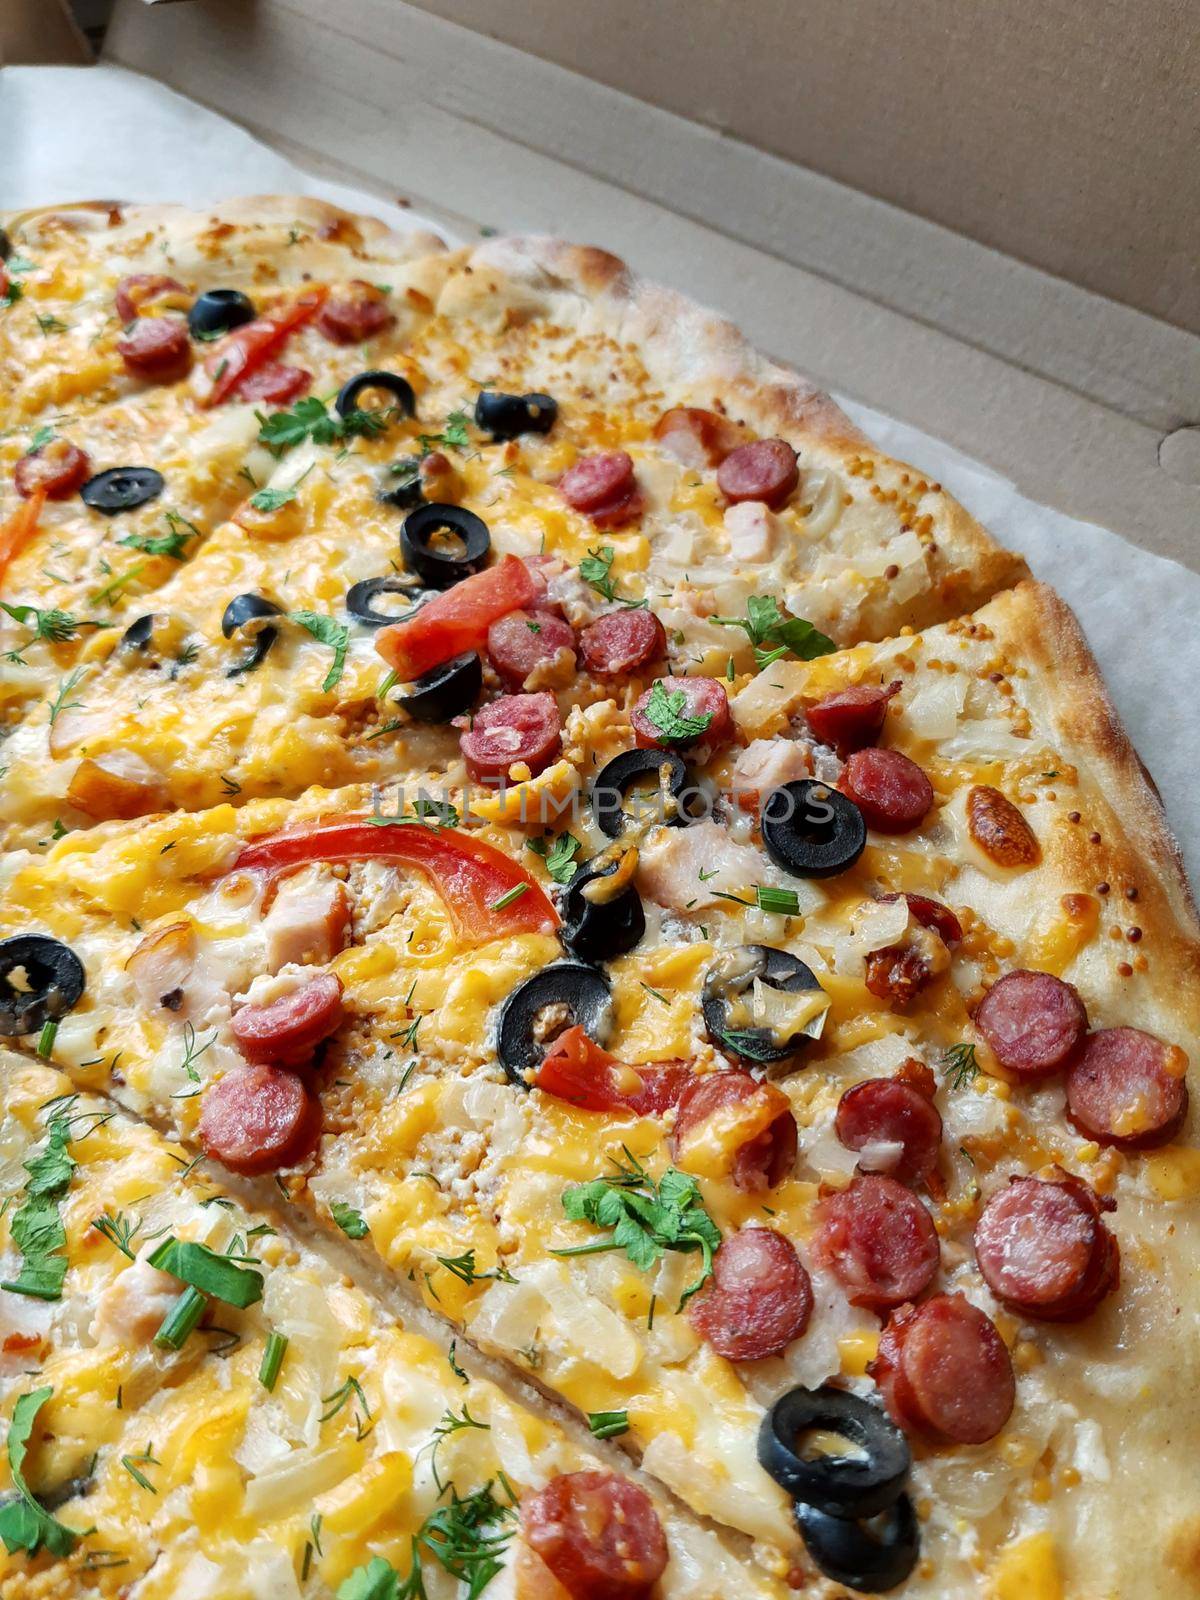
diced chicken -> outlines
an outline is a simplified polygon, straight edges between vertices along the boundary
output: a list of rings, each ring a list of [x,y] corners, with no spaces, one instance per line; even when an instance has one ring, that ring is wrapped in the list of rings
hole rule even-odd
[[[81,760],[71,778],[67,791],[67,801],[96,820],[129,819],[164,809],[167,802],[166,788],[159,773],[137,754],[124,750],[114,750],[96,758],[86,757]]]
[[[344,947],[351,920],[351,902],[345,884],[333,876],[329,866],[316,864],[283,881],[263,921],[268,971],[275,973],[287,964],[325,965]]]
[[[638,886],[643,895],[670,909],[685,910],[719,903],[718,891],[744,895],[747,889],[763,881],[768,865],[759,850],[732,840],[727,830],[710,819],[685,828],[661,828],[640,850]]]
[[[809,776],[813,770],[810,747],[802,741],[780,737],[754,740],[739,754],[733,770],[732,785],[734,795],[739,805],[748,810],[757,809],[763,798],[780,785]]]
[[[148,1345],[183,1290],[177,1279],[148,1265],[144,1259],[138,1259],[99,1295],[90,1334],[99,1344],[119,1344],[136,1351]]]
[[[125,965],[136,986],[142,1003],[148,1007],[164,1006],[173,1011],[180,1011],[188,983],[194,971],[197,951],[197,942],[193,926],[187,922],[178,922],[146,934]]]
[[[730,542],[731,553],[738,562],[766,561],[771,557],[776,543],[779,523],[775,515],[761,501],[747,501],[728,506],[724,514],[724,526]]]

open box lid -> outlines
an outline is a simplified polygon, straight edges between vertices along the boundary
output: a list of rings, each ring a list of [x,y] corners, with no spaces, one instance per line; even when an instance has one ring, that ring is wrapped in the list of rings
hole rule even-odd
[[[305,166],[470,225],[556,232],[596,242],[733,316],[759,345],[834,388],[937,434],[1014,479],[1024,492],[1200,568],[1191,540],[1200,512],[1200,398],[1200,110],[1194,94],[1196,51],[1175,0],[1148,0],[1137,29],[1073,0],[1047,10],[1013,0],[967,14],[951,0],[899,12],[881,0],[815,0],[800,13],[786,1],[599,0],[588,6],[536,0],[501,9],[478,0],[193,0],[170,5],[118,0],[104,52],[231,116]]]

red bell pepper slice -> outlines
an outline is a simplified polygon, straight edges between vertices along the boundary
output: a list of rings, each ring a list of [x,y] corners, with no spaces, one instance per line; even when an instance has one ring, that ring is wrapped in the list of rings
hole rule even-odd
[[[376,648],[402,681],[408,682],[463,652],[484,649],[490,625],[512,611],[530,606],[539,590],[524,560],[507,553],[497,564],[467,578],[419,608],[411,617],[382,629],[376,636]]]
[[[205,361],[205,370],[212,380],[212,389],[202,403],[210,407],[223,402],[247,376],[263,364],[293,330],[314,317],[328,295],[328,288],[321,286],[304,293],[289,305],[262,315],[227,334]]]
[[[680,1061],[626,1065],[595,1043],[580,1025],[563,1031],[545,1056],[533,1080],[536,1087],[581,1108],[594,1111],[626,1111],[640,1116],[657,1115],[676,1105],[692,1075],[688,1063]]]
[[[360,860],[383,860],[414,868],[427,876],[446,904],[458,936],[471,944],[526,933],[553,933],[560,922],[551,902],[529,873],[501,851],[462,831],[410,822],[379,822],[361,817],[348,817],[334,822],[266,836],[244,846],[232,870],[265,870],[270,876],[309,863]]]
[[[45,489],[37,489],[27,499],[22,501],[0,528],[0,579],[2,579],[12,561],[37,532],[38,522],[47,497]]]

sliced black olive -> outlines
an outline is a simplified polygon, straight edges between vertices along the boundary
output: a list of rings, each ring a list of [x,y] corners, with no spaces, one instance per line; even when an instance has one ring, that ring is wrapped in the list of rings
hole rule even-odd
[[[410,512],[401,529],[401,549],[407,566],[434,588],[445,589],[482,569],[491,545],[489,529],[482,519],[464,508],[449,503],[429,502]]]
[[[486,390],[479,393],[474,412],[476,424],[496,440],[508,440],[527,433],[548,433],[553,426],[557,416],[558,406],[553,398],[541,392],[518,395]]]
[[[405,692],[395,697],[395,702],[417,721],[429,723],[444,722],[473,706],[481,691],[483,679],[482,662],[479,654],[467,652],[439,665],[409,684]]]
[[[359,409],[359,397],[371,390],[381,390],[393,396],[394,407],[407,417],[415,416],[416,400],[411,384],[401,375],[382,370],[371,370],[362,373],[351,379],[340,389],[335,401],[335,408],[340,416],[345,417],[352,411]]]
[[[832,1516],[799,1501],[793,1512],[808,1552],[821,1571],[832,1580],[860,1593],[884,1593],[899,1587],[913,1571],[920,1553],[919,1527],[909,1496],[903,1495],[875,1521],[853,1521]]]
[[[580,960],[594,963],[612,959],[634,948],[645,934],[646,923],[641,898],[631,881],[607,898],[590,898],[586,892],[590,884],[601,884],[623,868],[620,857],[586,864],[578,869],[566,887],[562,905],[563,921],[559,936],[565,948]]]
[[[415,610],[420,591],[411,577],[389,575],[362,580],[353,585],[346,594],[346,610],[360,623],[373,628],[391,625]],[[391,614],[373,609],[372,603],[380,594],[397,594],[405,596],[409,603],[404,611]]]
[[[187,316],[189,332],[196,339],[209,340],[252,321],[257,314],[254,304],[242,291],[231,288],[217,288],[203,292],[194,302]]]
[[[582,1026],[589,1036],[601,1043],[608,1030],[610,1018],[610,989],[608,981],[598,969],[579,962],[559,962],[542,969],[513,991],[503,1005],[498,1022],[497,1049],[499,1060],[511,1082],[523,1088],[529,1087],[525,1074],[540,1064],[552,1035],[574,1025]]]
[[[651,778],[659,783],[659,792],[650,796],[643,807],[650,806],[649,816],[670,823],[679,823],[687,820],[670,802],[679,799],[689,783],[689,770],[681,755],[674,751],[653,749],[633,749],[617,755],[603,767],[592,785],[590,802],[594,819],[605,834],[614,839],[621,834],[631,817],[623,803],[628,791],[640,780]]]
[[[771,791],[762,810],[763,845],[774,862],[791,875],[804,878],[827,878],[848,870],[860,858],[866,842],[866,825],[861,811],[846,796],[817,779],[791,781]]]
[[[282,616],[281,608],[260,594],[249,592],[237,596],[228,603],[223,614],[221,625],[223,636],[228,640],[238,633],[251,642],[251,649],[238,663],[226,670],[226,677],[235,677],[255,669],[262,663],[278,637],[277,627],[266,625],[267,619]]]
[[[79,492],[85,504],[103,514],[110,516],[134,509],[158,497],[165,487],[163,476],[155,469],[142,466],[123,466],[109,469],[93,476],[84,483]]]
[[[783,1395],[764,1418],[759,1432],[758,1453],[760,1464],[790,1496],[832,1516],[855,1519],[874,1516],[895,1502],[903,1492],[911,1466],[911,1452],[904,1435],[878,1406],[847,1391],[825,1386],[816,1389],[796,1388]],[[802,1433],[819,1429],[847,1439],[861,1454],[805,1456],[796,1451]]]
[[[409,455],[400,458],[383,469],[379,498],[380,502],[404,510],[410,510],[425,503],[420,457]]]
[[[85,972],[80,959],[69,947],[57,940],[43,935],[17,935],[0,941],[0,1034],[14,1036],[38,1033],[47,1022],[62,1017],[78,1003],[85,986]]]
[[[139,617],[126,628],[119,641],[120,647],[129,650],[144,650],[150,647],[156,625],[162,618],[158,615],[151,613]]]
[[[741,1024],[730,1013],[735,1004],[752,991],[755,981],[787,993],[818,992],[822,989],[811,969],[788,951],[753,943],[720,957],[707,972],[702,997],[702,1009],[707,1031],[714,1044],[749,1061],[765,1064],[786,1060],[820,1035],[824,1020],[823,1011],[795,1034],[782,1039],[765,1027]]]

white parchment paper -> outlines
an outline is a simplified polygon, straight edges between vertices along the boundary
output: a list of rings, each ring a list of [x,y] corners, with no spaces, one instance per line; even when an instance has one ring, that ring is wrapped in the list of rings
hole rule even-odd
[[[1193,780],[1195,714],[1183,698],[1200,680],[1200,577],[1170,561],[1144,551],[1107,529],[1080,522],[1025,498],[1006,479],[919,430],[843,398],[842,404],[880,446],[944,483],[1001,542],[1024,553],[1035,575],[1055,586],[1078,613],[1105,674],[1117,708],[1158,784],[1196,882],[1200,882],[1200,790]],[[148,79],[111,65],[92,68],[8,68],[0,77],[0,209],[92,198],[176,201],[194,205],[246,193],[307,193],[378,215],[395,226],[433,227],[452,240],[453,233],[437,215],[420,214],[308,174],[228,121]],[[564,231],[569,232],[570,194],[563,193]],[[502,179],[498,179],[496,213],[501,212]],[[720,308],[738,321],[737,305]],[[653,260],[638,263],[653,274]]]

